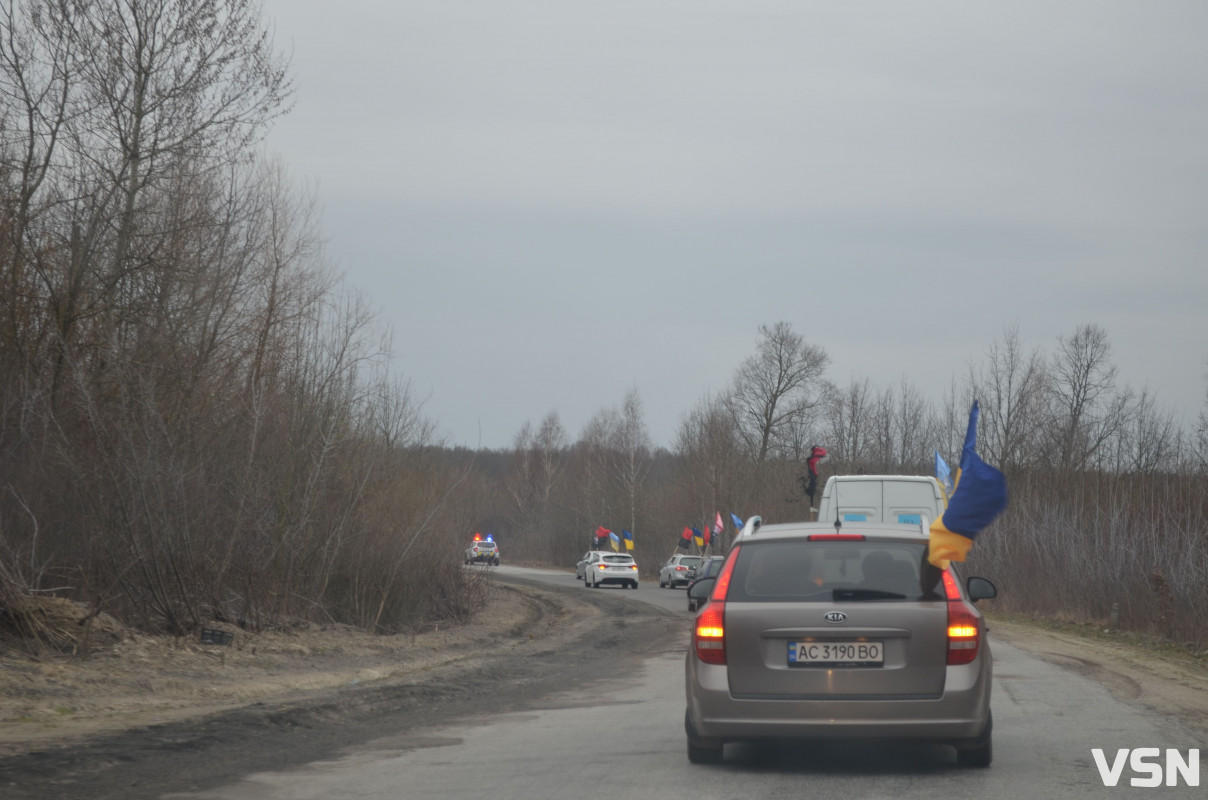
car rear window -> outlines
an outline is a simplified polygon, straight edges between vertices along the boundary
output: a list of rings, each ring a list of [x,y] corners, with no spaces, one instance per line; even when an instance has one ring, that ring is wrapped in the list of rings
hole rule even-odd
[[[629,556],[603,556],[603,561],[614,564],[625,564],[632,563],[633,559]]]
[[[678,563],[682,565],[689,566],[694,566],[700,563],[702,557],[694,556],[688,557],[682,557]]]
[[[728,599],[753,602],[828,602],[844,600],[890,601],[942,599],[941,572],[926,562],[926,547],[923,543],[900,542],[795,542],[751,543],[743,547],[736,562]]]

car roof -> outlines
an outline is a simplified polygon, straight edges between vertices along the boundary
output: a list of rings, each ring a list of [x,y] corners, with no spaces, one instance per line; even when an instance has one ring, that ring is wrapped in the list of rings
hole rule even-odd
[[[904,540],[927,541],[928,534],[921,524],[882,523],[870,522],[845,522],[837,530],[834,522],[794,522],[762,525],[750,533],[746,533],[739,538],[737,543],[745,544],[770,540],[782,540],[800,538],[810,535],[842,533],[840,534],[860,534],[872,540]]]

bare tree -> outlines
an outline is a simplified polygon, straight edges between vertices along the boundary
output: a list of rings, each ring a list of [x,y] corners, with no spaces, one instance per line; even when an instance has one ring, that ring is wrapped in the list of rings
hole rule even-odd
[[[1208,469],[1208,386],[1206,385],[1204,402],[1197,416],[1194,433],[1194,448],[1197,461],[1201,470]],[[1208,371],[1206,371],[1204,378],[1208,385]]]
[[[919,466],[928,464],[928,456],[933,427],[928,403],[919,390],[903,376],[899,386],[899,394],[894,421],[894,429],[896,441],[895,456],[895,468],[902,470],[917,470]]]
[[[1114,439],[1114,471],[1138,474],[1153,474],[1161,471],[1174,470],[1180,436],[1173,412],[1156,409],[1156,398],[1146,389],[1140,393],[1127,423],[1122,425]]]
[[[628,529],[632,531],[637,528],[638,516],[641,499],[639,495],[643,480],[649,468],[650,458],[650,440],[645,424],[641,399],[635,387],[626,394],[619,412],[612,419],[613,423],[608,442],[612,472],[621,487],[628,516]]]
[[[969,382],[972,396],[978,399],[981,410],[978,441],[979,449],[988,460],[1006,470],[1024,463],[1032,458],[1039,444],[1038,437],[1043,421],[1043,411],[1046,387],[1046,375],[1043,357],[1038,349],[1026,353],[1016,325],[1004,329],[1002,339],[991,344],[980,371],[970,370]]]
[[[1049,396],[1050,402],[1049,441],[1057,467],[1063,471],[1084,469],[1091,465],[1105,443],[1109,441],[1130,418],[1134,404],[1131,392],[1116,392],[1117,369],[1111,361],[1111,347],[1106,330],[1094,324],[1082,324],[1070,338],[1059,337],[1059,352],[1054,355],[1050,367]]]
[[[830,359],[822,348],[808,343],[785,321],[769,326],[761,324],[756,352],[738,367],[726,400],[743,439],[755,459],[761,464],[773,453],[783,455],[791,449],[794,429],[812,422],[811,415],[820,404],[824,386],[822,378]]]
[[[827,423],[826,442],[828,451],[833,462],[841,465],[849,472],[868,459],[869,420],[872,409],[874,392],[870,381],[866,378],[858,381],[854,379],[846,389],[831,388],[827,396]]]

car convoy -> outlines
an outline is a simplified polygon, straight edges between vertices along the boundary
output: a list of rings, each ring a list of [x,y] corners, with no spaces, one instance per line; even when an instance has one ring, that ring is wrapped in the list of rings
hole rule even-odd
[[[874,740],[939,742],[954,746],[961,765],[986,767],[992,762],[991,653],[984,620],[974,603],[997,596],[995,585],[981,577],[963,577],[953,564],[939,569],[928,560],[929,526],[945,509],[947,498],[936,479],[918,476],[832,476],[824,488],[817,521],[763,525],[759,517],[749,518],[724,555],[673,554],[658,570],[659,588],[687,587],[688,610],[695,613],[685,673],[687,759],[695,764],[720,763],[726,743],[755,741]],[[589,589],[609,585],[638,589],[640,569],[631,554],[592,549],[576,565],[575,575]],[[465,554],[467,563],[499,564],[498,545],[477,535]]]

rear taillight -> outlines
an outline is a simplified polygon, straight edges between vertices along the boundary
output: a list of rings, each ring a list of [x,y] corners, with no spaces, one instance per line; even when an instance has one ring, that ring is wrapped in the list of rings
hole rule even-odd
[[[705,663],[721,665],[726,664],[724,621],[724,602],[713,601],[707,604],[697,617],[694,632],[694,641],[697,657]]]
[[[943,579],[947,601],[947,638],[948,646],[947,665],[959,665],[971,663],[978,655],[982,630],[981,619],[970,604],[961,597],[956,577],[950,570],[944,570]]]
[[[676,571],[686,571],[687,567],[681,565],[677,565],[676,567]]]
[[[725,636],[725,601],[732,572],[739,548],[735,547],[730,553],[718,577],[709,601],[700,612],[695,621],[693,638],[695,651],[698,658],[705,663],[720,665],[726,664]]]

